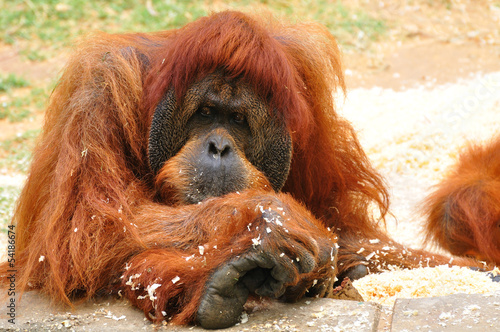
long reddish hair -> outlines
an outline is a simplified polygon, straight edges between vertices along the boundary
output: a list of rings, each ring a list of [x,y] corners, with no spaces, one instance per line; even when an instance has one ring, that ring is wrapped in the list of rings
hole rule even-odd
[[[334,38],[324,26],[312,23],[284,26],[273,21],[263,22],[241,13],[228,11],[200,19],[174,32],[164,40],[152,57],[152,69],[146,79],[145,104],[151,115],[160,99],[168,89],[174,89],[177,100],[181,100],[190,85],[215,70],[221,69],[231,78],[237,77],[249,83],[262,98],[267,101],[273,114],[283,119],[292,133],[294,152],[291,171],[284,190],[306,204],[317,216],[334,215],[334,223],[338,226],[364,232],[371,230],[378,233],[368,210],[372,203],[379,207],[382,217],[386,214],[388,207],[388,196],[382,179],[372,167],[361,147],[352,126],[336,114],[333,93],[339,89],[346,90],[342,68],[340,51]]]
[[[435,191],[426,199],[424,211],[428,217],[426,228],[426,242],[433,242],[454,254],[459,255],[469,254],[488,261],[500,264],[500,136],[485,145],[472,144],[462,151],[458,162],[443,181],[437,186]]]

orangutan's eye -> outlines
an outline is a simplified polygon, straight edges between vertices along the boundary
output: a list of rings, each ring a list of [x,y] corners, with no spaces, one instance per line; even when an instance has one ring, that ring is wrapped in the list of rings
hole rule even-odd
[[[246,122],[246,118],[244,114],[236,112],[232,114],[232,117],[233,121],[238,124],[244,124]]]
[[[201,108],[200,107],[199,112],[200,114],[205,117],[212,117],[215,113],[215,112],[211,107],[205,106]]]

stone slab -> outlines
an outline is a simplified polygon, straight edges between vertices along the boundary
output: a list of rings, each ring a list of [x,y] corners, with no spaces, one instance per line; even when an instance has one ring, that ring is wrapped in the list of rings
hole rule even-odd
[[[121,332],[144,331],[151,331],[151,323],[144,319],[143,313],[133,307],[123,300],[109,299],[94,301],[90,301],[76,306],[74,311],[67,307],[54,305],[44,296],[36,292],[28,292],[22,295],[21,299],[16,298],[15,319],[15,324],[8,320],[12,318],[9,314],[8,302],[3,301],[0,310],[0,331],[117,331]]]
[[[496,332],[500,331],[500,292],[488,294],[457,294],[446,296],[415,299],[397,299],[394,306],[391,329],[392,332],[417,331],[451,331],[455,332],[466,331]]]
[[[4,299],[0,308],[0,331],[121,331],[125,332],[140,331],[177,331],[181,332],[196,331],[203,331],[200,327],[155,326],[145,319],[143,313],[133,307],[126,300],[104,299],[87,302],[77,306],[72,312],[70,309],[52,305],[48,299],[36,292],[29,292],[24,294],[20,302],[16,302],[16,315],[15,324],[9,323],[7,303]],[[224,330],[228,332],[243,331],[326,331],[352,331],[361,332],[376,331],[380,315],[380,305],[373,303],[327,299],[306,299],[297,303],[287,304],[271,301],[253,307],[253,311],[243,318],[242,322],[235,326]]]

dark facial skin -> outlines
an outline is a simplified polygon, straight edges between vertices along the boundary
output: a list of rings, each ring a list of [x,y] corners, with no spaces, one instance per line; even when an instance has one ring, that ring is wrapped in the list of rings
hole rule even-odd
[[[189,180],[188,184],[181,188],[185,203],[197,203],[207,198],[243,190],[250,187],[249,164],[266,176],[275,191],[279,191],[284,184],[288,175],[291,159],[292,147],[290,135],[282,123],[272,116],[266,104],[257,96],[249,86],[235,80],[226,78],[217,73],[195,84],[188,91],[181,106],[176,103],[172,92],[167,93],[158,106],[153,119],[149,145],[150,163],[153,171],[157,172],[167,160],[174,157],[181,159],[182,171]]]
[[[233,96],[231,87],[226,85],[222,93],[209,89],[199,107],[189,120],[186,127],[189,134],[188,142],[195,142],[189,162],[192,167],[190,171],[193,175],[191,185],[192,190],[187,195],[189,203],[196,203],[212,196],[221,196],[228,193],[245,189],[246,175],[243,162],[250,143],[251,133],[246,117],[246,106],[243,102],[241,96]]]

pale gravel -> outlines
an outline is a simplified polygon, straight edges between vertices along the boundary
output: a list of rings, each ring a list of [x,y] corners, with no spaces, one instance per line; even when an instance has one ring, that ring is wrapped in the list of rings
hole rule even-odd
[[[470,143],[486,142],[499,133],[500,123],[500,72],[483,75],[479,74],[452,84],[431,87],[427,86],[399,91],[375,88],[371,89],[358,89],[351,91],[341,109],[341,113],[352,122],[359,135],[360,141],[374,165],[386,179],[392,196],[391,210],[393,217],[387,218],[387,230],[394,239],[413,248],[423,248],[422,235],[424,217],[420,212],[422,201],[456,161],[460,150]],[[367,301],[377,302],[390,308],[396,298],[411,298],[448,295],[459,293],[488,293],[500,288],[500,284],[492,281],[483,273],[466,269],[443,267],[432,269],[416,269],[409,271],[391,271],[376,275],[369,275],[352,283]],[[428,244],[427,249],[439,251]]]
[[[391,197],[391,210],[395,218],[389,217],[387,221],[388,232],[397,240],[412,247],[422,247],[422,238],[421,233],[423,217],[419,212],[419,205],[432,188],[446,173],[455,162],[459,151],[470,142],[485,142],[500,132],[500,72],[484,74],[478,74],[454,83],[430,87],[425,86],[399,91],[377,88],[351,90],[338,111],[352,123],[358,134],[362,145],[375,166],[385,178],[390,189]]]

